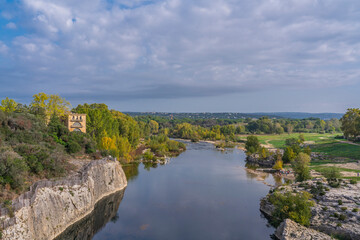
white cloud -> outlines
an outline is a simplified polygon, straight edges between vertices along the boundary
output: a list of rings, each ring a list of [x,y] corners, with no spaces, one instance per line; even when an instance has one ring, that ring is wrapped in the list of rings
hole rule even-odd
[[[7,53],[9,48],[1,41],[0,42],[0,54],[6,54]]]
[[[246,89],[269,89],[280,86],[292,88],[302,88],[308,85],[313,87],[338,86],[353,84],[359,81],[359,72],[357,68],[359,62],[360,48],[358,41],[360,33],[359,17],[352,10],[360,7],[358,1],[350,1],[346,4],[334,1],[326,1],[305,0],[301,1],[259,0],[236,1],[232,0],[201,0],[197,1],[183,0],[161,0],[151,2],[143,0],[116,0],[114,4],[101,0],[91,0],[84,2],[68,0],[61,1],[51,0],[23,0],[21,7],[30,34],[15,38],[10,50],[19,68],[35,79],[49,78],[48,86],[58,86],[59,92],[68,83],[86,92],[106,90],[132,91],[151,87],[160,89],[165,86],[175,86],[166,89],[179,97],[184,93],[179,90],[194,87],[207,89],[212,88],[211,94],[220,95],[229,91],[242,91]],[[139,98],[144,95],[138,92]]]
[[[7,23],[5,27],[9,29],[17,29],[17,27],[15,23],[11,22]]]

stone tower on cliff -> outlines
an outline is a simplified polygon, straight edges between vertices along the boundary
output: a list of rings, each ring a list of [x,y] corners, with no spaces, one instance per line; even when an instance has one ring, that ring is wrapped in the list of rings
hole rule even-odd
[[[81,132],[86,133],[86,114],[82,114],[72,113],[68,115],[67,122],[67,126],[70,132],[74,132],[73,131],[77,132]]]

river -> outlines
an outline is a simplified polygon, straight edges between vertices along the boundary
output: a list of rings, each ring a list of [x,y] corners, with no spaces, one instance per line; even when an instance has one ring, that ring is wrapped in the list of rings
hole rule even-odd
[[[259,210],[260,199],[268,193],[270,187],[253,175],[245,170],[245,155],[243,151],[236,149],[221,151],[217,150],[211,143],[187,143],[187,150],[179,156],[171,159],[169,164],[164,165],[142,164],[135,164],[124,168],[128,178],[128,185],[125,191],[117,195],[113,195],[99,202],[91,215],[68,229],[57,239],[86,239],[103,240],[136,239],[245,239],[270,239],[275,229],[270,226]],[[268,174],[265,180],[268,184],[275,184],[275,179]]]

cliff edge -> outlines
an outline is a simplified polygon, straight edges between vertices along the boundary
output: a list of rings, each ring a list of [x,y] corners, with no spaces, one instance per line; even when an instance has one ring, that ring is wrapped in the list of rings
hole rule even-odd
[[[92,161],[76,174],[61,180],[51,181],[46,180],[37,182],[30,187],[30,191],[23,194],[13,201],[11,208],[0,208],[0,222],[2,230],[2,239],[13,239],[24,240],[37,239],[42,240],[55,238],[60,234],[68,227],[92,212],[96,203],[104,197],[121,190],[127,186],[126,177],[119,163],[115,161],[104,160]]]

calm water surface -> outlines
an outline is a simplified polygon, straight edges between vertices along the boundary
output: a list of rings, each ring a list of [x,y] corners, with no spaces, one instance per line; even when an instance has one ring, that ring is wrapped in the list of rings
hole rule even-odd
[[[92,225],[80,223],[63,235],[70,239],[80,239],[79,234],[80,229],[87,229],[88,239],[101,240],[136,239],[254,239],[271,239],[270,235],[274,234],[274,228],[269,226],[267,221],[261,214],[259,210],[259,200],[267,194],[269,187],[245,171],[244,167],[245,154],[240,150],[235,149],[223,152],[216,150],[212,144],[204,143],[188,143],[186,152],[182,153],[179,157],[171,159],[170,163],[166,165],[135,165],[124,169],[129,177],[128,184],[118,208],[112,207],[118,204],[112,195],[109,199],[105,199],[96,208],[97,215],[103,213],[108,217],[101,221],[99,216],[93,214],[87,222],[99,222]],[[266,181],[274,185],[274,180],[270,174]],[[70,237],[69,231],[79,233]],[[86,238],[82,232],[81,239]],[[93,227],[93,231],[88,230]]]

